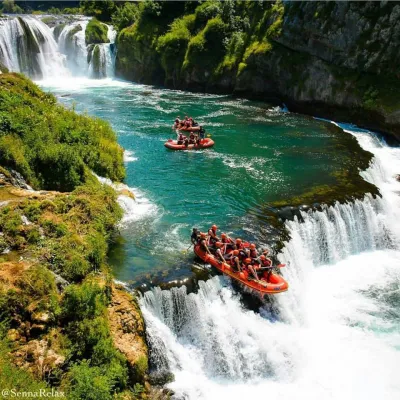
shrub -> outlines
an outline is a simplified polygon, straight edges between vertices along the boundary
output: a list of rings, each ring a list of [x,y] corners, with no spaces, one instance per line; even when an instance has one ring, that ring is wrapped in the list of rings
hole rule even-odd
[[[85,360],[72,366],[68,376],[68,381],[67,386],[69,395],[68,398],[72,400],[79,400],[83,399],[90,400],[111,400],[113,397],[111,393],[112,389],[112,383],[107,375],[103,374],[103,371],[98,367],[91,367],[88,361]]]
[[[33,266],[23,272],[22,276],[19,281],[19,286],[24,292],[27,295],[34,299],[39,299],[45,296],[49,296],[56,293],[56,288],[54,275],[46,268],[42,266]]]
[[[107,297],[105,294],[104,288],[100,287],[98,283],[89,280],[79,285],[71,285],[66,288],[62,304],[62,314],[64,319],[73,321],[74,320],[83,320],[87,318],[93,318],[101,316],[105,310],[107,302]]]
[[[123,151],[117,143],[115,134],[108,123],[95,118],[90,118],[84,115],[79,115],[56,104],[54,96],[46,94],[30,81],[21,75],[15,74],[0,74],[0,157],[2,164],[14,169],[22,174],[32,186],[53,190],[70,191],[86,182],[89,175],[85,171],[85,165],[100,175],[108,177],[113,180],[122,180],[125,175],[123,160]]]
[[[139,16],[139,12],[138,7],[135,3],[127,2],[122,5],[124,6],[117,7],[115,11],[112,16],[112,22],[117,31],[120,31],[125,28],[133,24],[137,20]]]
[[[224,55],[225,51],[224,46],[225,32],[226,26],[219,16],[208,21],[206,27],[194,37],[190,40],[186,54],[184,67],[191,65],[194,66],[199,66],[205,68],[212,69]]]
[[[100,22],[95,18],[92,18],[89,22],[86,27],[85,35],[85,39],[86,45],[93,44],[106,43],[110,42],[107,36],[108,30],[107,26]]]

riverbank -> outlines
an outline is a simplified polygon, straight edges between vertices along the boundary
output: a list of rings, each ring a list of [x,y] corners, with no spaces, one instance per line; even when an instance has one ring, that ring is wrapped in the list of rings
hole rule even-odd
[[[112,398],[115,392],[144,399],[150,389],[147,383],[148,356],[142,315],[135,299],[113,284],[113,277],[107,262],[108,247],[123,213],[117,201],[118,193],[111,187],[100,182],[94,173],[119,181],[124,178],[123,151],[116,141],[116,137],[108,123],[76,113],[57,104],[55,97],[42,91],[28,79],[19,74],[0,74],[0,231],[0,318],[1,332],[0,343],[2,356],[0,378],[3,388],[14,388],[18,391],[31,391],[34,387],[63,392],[69,398]]]

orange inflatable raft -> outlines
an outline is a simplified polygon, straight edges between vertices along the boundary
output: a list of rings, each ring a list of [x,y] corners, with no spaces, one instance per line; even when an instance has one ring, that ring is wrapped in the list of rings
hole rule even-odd
[[[188,144],[187,146],[184,144],[177,144],[176,140],[169,139],[168,141],[164,143],[164,146],[172,150],[192,150],[208,148],[212,147],[214,145],[214,141],[210,138],[200,139],[200,144]]]
[[[271,273],[268,280],[268,273],[264,272],[262,277],[258,280],[252,279],[249,280],[249,274],[245,271],[238,273],[229,264],[220,262],[218,260],[215,256],[209,254],[202,250],[198,244],[194,248],[194,253],[205,262],[210,264],[226,275],[259,293],[264,294],[275,294],[287,291],[289,286],[286,280],[281,276],[275,273]]]

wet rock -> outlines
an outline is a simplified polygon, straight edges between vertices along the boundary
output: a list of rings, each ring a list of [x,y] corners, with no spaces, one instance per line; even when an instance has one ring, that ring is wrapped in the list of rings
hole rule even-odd
[[[163,386],[175,380],[175,377],[173,373],[169,371],[158,371],[150,373],[149,378],[149,383],[154,386]]]

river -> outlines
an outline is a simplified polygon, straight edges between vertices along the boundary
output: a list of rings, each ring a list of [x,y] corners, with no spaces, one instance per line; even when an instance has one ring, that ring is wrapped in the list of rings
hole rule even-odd
[[[396,399],[400,397],[400,384],[397,371],[400,361],[400,212],[399,183],[393,177],[400,172],[400,149],[389,146],[374,133],[343,124],[342,135],[353,135],[362,147],[375,155],[369,170],[360,172],[364,178],[381,189],[382,198],[373,199],[369,194],[363,200],[303,213],[304,222],[292,221],[285,222],[291,237],[285,244],[279,260],[288,264],[283,273],[290,285],[289,291],[275,297],[256,311],[244,307],[241,296],[224,277],[217,276],[200,284],[199,292],[187,294],[185,287],[166,290],[155,288],[145,293],[140,302],[146,322],[153,371],[171,371],[176,379],[168,385],[176,394],[176,398],[205,399],[276,397],[282,399]],[[162,275],[176,269],[183,277],[192,266],[193,256],[185,252],[193,225],[204,230],[214,222],[228,233],[268,243],[268,231],[262,223],[262,205],[301,194],[317,185],[336,183],[332,173],[340,168],[344,155],[337,149],[337,133],[331,130],[332,123],[292,114],[266,104],[224,96],[184,93],[115,80],[111,77],[101,80],[87,79],[90,72],[74,75],[63,69],[63,78],[52,76],[47,65],[39,85],[54,93],[65,105],[110,121],[126,151],[127,183],[136,195],[136,202],[125,200],[121,203],[126,212],[121,227],[121,238],[109,256],[117,278],[123,281],[135,281],[158,272]],[[163,142],[172,136],[171,125],[174,117],[189,114],[204,124],[216,143],[215,148],[197,152],[170,152],[163,147]],[[60,58],[55,56],[58,72]]]

